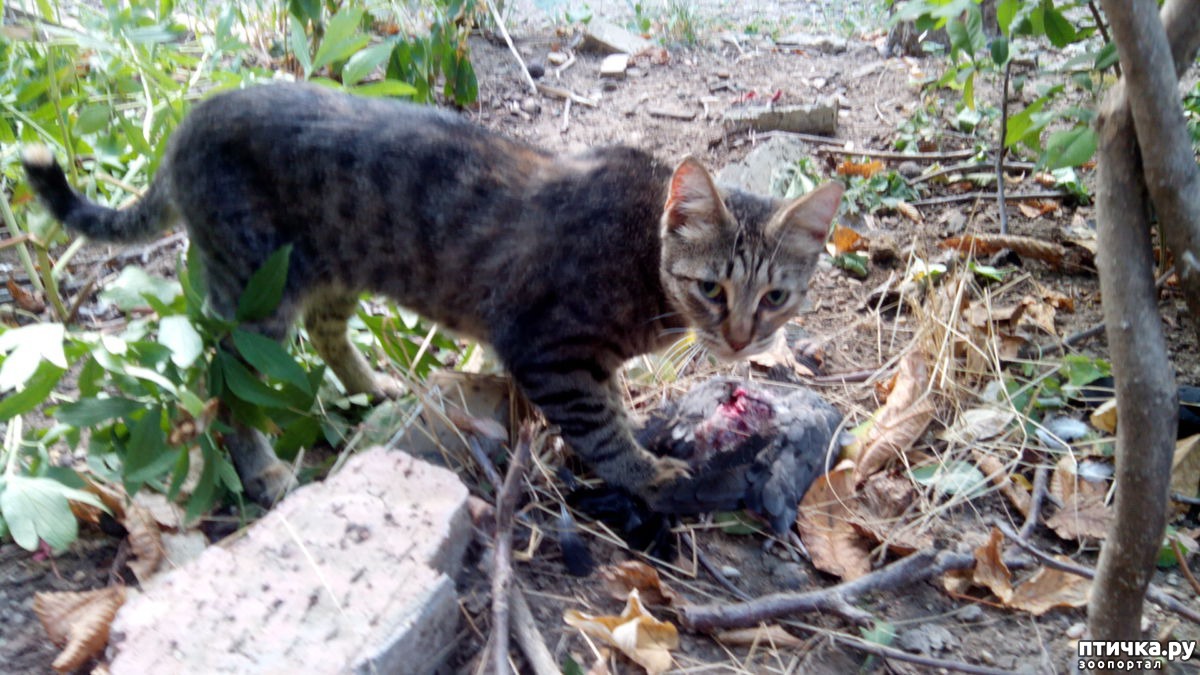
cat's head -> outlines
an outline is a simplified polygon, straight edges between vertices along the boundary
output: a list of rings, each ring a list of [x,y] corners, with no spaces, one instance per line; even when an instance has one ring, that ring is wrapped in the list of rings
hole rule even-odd
[[[670,298],[696,332],[701,344],[721,359],[740,359],[770,347],[775,331],[797,313],[806,294],[808,283],[844,190],[837,182],[826,183],[807,195],[791,201],[776,200],[733,190],[719,190],[711,176],[695,158],[687,157],[674,169],[662,218],[662,280]]]

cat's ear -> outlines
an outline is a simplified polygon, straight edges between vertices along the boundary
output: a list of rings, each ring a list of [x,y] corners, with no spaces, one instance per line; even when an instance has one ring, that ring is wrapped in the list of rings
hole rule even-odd
[[[696,158],[688,156],[677,166],[670,180],[662,222],[664,233],[677,234],[689,238],[706,236],[727,218],[726,210],[714,181],[708,172]]]
[[[811,192],[793,201],[777,213],[768,229],[769,234],[790,239],[799,247],[805,250],[818,250],[823,247],[832,221],[839,207],[844,188],[841,183],[833,181],[821,185]]]

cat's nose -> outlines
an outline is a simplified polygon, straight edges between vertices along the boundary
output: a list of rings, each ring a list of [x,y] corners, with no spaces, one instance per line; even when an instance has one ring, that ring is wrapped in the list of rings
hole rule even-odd
[[[739,352],[745,348],[749,344],[750,340],[748,338],[744,339],[727,339],[727,343],[734,352]]]

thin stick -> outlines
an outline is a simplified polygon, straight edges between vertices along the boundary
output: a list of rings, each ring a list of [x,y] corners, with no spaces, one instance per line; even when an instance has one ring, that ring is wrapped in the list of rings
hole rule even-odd
[[[869,157],[883,159],[921,161],[937,161],[970,158],[978,153],[971,149],[938,153],[907,153],[892,151],[872,150],[866,149],[850,150],[834,146],[825,146],[816,149],[816,153],[827,154],[834,154]]]
[[[1000,139],[995,165],[995,170],[997,178],[997,204],[999,212],[999,230],[1002,235],[1007,234],[1008,228],[1008,222],[1005,198],[1004,161],[1007,154],[1006,134],[1008,115],[1008,95],[1012,62],[1010,58],[1005,65],[1002,92],[1002,114],[1000,124]]]
[[[994,524],[1002,531],[1007,538],[1033,556],[1045,566],[1089,579],[1094,579],[1096,575],[1096,570],[1080,565],[1061,561],[1042,551],[1030,542],[1020,539],[1008,524],[997,519]],[[1146,599],[1155,604],[1195,623],[1200,624],[1200,611],[1185,604],[1153,585],[1148,585]]]
[[[1037,526],[1042,505],[1047,492],[1049,473],[1048,469],[1042,465],[1036,469],[1032,492],[1030,506],[1028,514],[1019,534],[1021,539],[1028,540]]]
[[[1190,505],[1200,505],[1200,497],[1192,497],[1174,492],[1169,495],[1171,499],[1177,502]]]
[[[922,174],[907,181],[909,185],[916,185],[946,175],[976,169],[995,169],[995,163],[977,162],[963,162]],[[1029,162],[1003,162],[1002,166],[1004,170],[1026,171],[1036,169],[1036,164]]]
[[[502,486],[497,496],[496,530],[492,591],[493,629],[491,637],[493,673],[500,675],[510,672],[508,656],[510,616],[510,589],[512,582],[512,544],[514,515],[521,485],[530,460],[535,434],[533,424],[524,424],[520,430],[519,439]]]
[[[995,198],[998,193],[993,193],[976,191],[968,193],[932,198],[910,202],[911,206],[927,206]],[[1049,199],[1070,197],[1071,195],[1064,191],[1040,191],[1036,192],[1008,195],[1005,196],[1006,201],[1016,201],[1030,199]]]
[[[1200,594],[1200,584],[1192,573],[1186,562],[1186,553],[1182,548],[1177,537],[1173,536],[1169,539],[1179,565],[1180,570],[1192,587],[1196,593]]]
[[[874,369],[865,369],[843,373],[837,373],[812,376],[807,380],[817,383],[831,383],[835,384],[850,383],[859,383],[868,381],[872,376],[876,375],[879,371]]]
[[[871,642],[847,635],[839,634],[830,634],[832,639],[846,646],[865,652],[886,658],[907,662],[937,670],[944,670],[955,671],[977,675],[1003,675],[1011,674],[1011,670],[991,668],[986,666],[970,664],[963,662],[944,660],[910,653],[894,648]]]
[[[538,88],[527,67],[522,57],[516,48],[509,34],[506,29],[504,21],[497,10],[492,0],[486,0],[486,3],[496,25],[507,45],[520,67],[531,93],[538,94]]]
[[[560,675],[561,671],[544,641],[522,590],[515,584],[511,587],[512,630],[525,655],[529,666],[536,675]]]
[[[591,99],[582,96],[563,88],[539,82],[536,86],[536,93],[540,92],[545,95],[560,99],[567,99],[579,104],[594,108],[598,106],[597,102]]]
[[[691,548],[700,564],[722,587],[737,597],[743,600],[751,600],[751,596],[735,586],[720,570],[716,568],[711,561],[696,544],[693,537],[687,532],[683,532],[682,537],[685,543]]]
[[[571,107],[573,102],[571,98],[565,99],[560,132],[565,134],[568,130],[570,122],[570,115]]]

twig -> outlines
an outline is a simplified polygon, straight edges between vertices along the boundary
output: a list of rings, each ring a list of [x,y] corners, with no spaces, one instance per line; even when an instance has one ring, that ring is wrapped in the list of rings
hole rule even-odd
[[[468,433],[466,435],[469,452],[480,467],[488,481],[494,488],[498,488],[502,485],[503,481],[493,463],[483,449],[477,438],[474,434]]]
[[[901,152],[863,149],[851,150],[835,146],[826,146],[815,149],[818,154],[834,154],[869,157],[883,159],[921,161],[937,161],[970,158],[978,153],[971,149],[936,153],[907,153]]]
[[[832,383],[836,384],[849,383],[859,383],[867,381],[880,371],[874,369],[862,369],[864,370],[851,371],[844,373],[838,373],[818,375],[807,378],[811,381],[817,383]]]
[[[1200,594],[1200,584],[1192,573],[1186,562],[1186,553],[1182,548],[1177,537],[1171,536],[1169,540],[1176,557],[1180,570],[1181,571],[1196,593]]]
[[[1008,539],[1033,556],[1045,566],[1089,579],[1094,579],[1096,575],[1096,570],[1078,564],[1061,561],[1041,550],[1030,542],[1020,539],[1008,524],[997,519],[994,523]],[[1146,599],[1155,604],[1195,623],[1200,624],[1200,611],[1185,604],[1153,585],[1149,585],[1146,594]]]
[[[737,597],[743,600],[752,600],[750,596],[730,582],[728,578],[718,569],[713,564],[704,553],[696,544],[693,537],[687,532],[683,532],[682,537],[685,543],[691,548],[700,564],[721,586]]]
[[[562,123],[560,129],[560,133],[566,133],[568,130],[570,122],[570,112],[573,100],[569,98],[565,100],[562,117]]]
[[[554,70],[554,75],[556,79],[560,79],[563,72],[564,72],[569,68],[576,63],[576,58],[575,53],[572,51],[568,53],[568,59]]]
[[[497,496],[497,525],[492,586],[493,631],[491,636],[493,673],[500,675],[510,672],[508,661],[510,602],[510,589],[512,581],[512,545],[514,513],[522,482],[530,460],[535,433],[532,424],[526,424],[520,430],[519,439],[502,486]]]
[[[992,668],[986,666],[970,664],[963,662],[945,660],[906,652],[892,647],[870,642],[856,637],[836,633],[829,635],[832,639],[846,646],[879,656],[924,666],[939,671],[944,670],[955,671],[977,675],[1006,675],[1013,672],[1009,670]]]
[[[524,594],[520,587],[514,583],[511,589],[510,601],[512,613],[511,618],[513,632],[526,657],[529,666],[535,675],[560,675],[561,672],[546,644],[538,628]]]
[[[1093,0],[1088,0],[1088,7],[1096,24],[1097,29],[1101,35],[1105,43],[1111,43],[1112,41],[1098,8]],[[1120,77],[1121,71],[1119,60],[1115,60],[1113,64],[1115,76]]]
[[[1191,497],[1178,493],[1174,492],[1170,494],[1170,499],[1177,502],[1195,506],[1200,505],[1200,497]]]
[[[916,185],[944,175],[977,169],[995,169],[995,163],[979,162],[963,162],[922,174],[907,181],[909,185]],[[1033,162],[1002,162],[1003,170],[1028,171],[1037,167]]]
[[[780,137],[793,138],[802,141],[817,144],[827,144],[832,140],[830,136],[781,130],[773,130],[755,133],[755,140],[769,139],[773,137]],[[747,133],[753,131],[753,127],[747,127],[743,129],[731,131],[729,135],[733,135],[744,132]]]
[[[862,595],[911,585],[948,571],[968,569],[976,563],[973,555],[931,549],[918,552],[880,568],[857,579],[819,590],[799,593],[775,593],[741,603],[698,605],[691,604],[678,607],[683,625],[695,630],[708,631],[720,628],[736,628],[747,627],[785,615],[809,612],[827,612],[836,614],[856,623],[865,624],[875,618],[871,612],[854,607],[851,603]],[[1027,567],[1027,560],[1013,559],[1004,561],[1011,568]]]
[[[0,241],[0,250],[2,250],[16,246],[17,246],[30,240],[31,236],[27,233],[23,233],[23,234]]]
[[[485,0],[489,10],[502,36],[514,57],[518,63],[532,94],[538,94],[538,88],[518,50],[516,48],[506,28],[503,20],[496,8],[493,0]]]
[[[575,93],[563,88],[543,83],[538,83],[535,91],[554,98],[571,100],[579,104],[594,108],[598,107],[598,103],[593,100]]]
[[[978,200],[997,197],[997,193],[981,192],[977,191],[968,193],[926,199],[909,202],[913,206],[927,206]],[[1008,195],[1005,196],[1006,201],[1016,201],[1030,199],[1050,199],[1071,197],[1070,193],[1063,191],[1040,191],[1036,192]]]
[[[1002,235],[1007,234],[1008,227],[1005,197],[1004,160],[1007,154],[1006,134],[1008,115],[1008,95],[1012,62],[1010,58],[1005,65],[1002,92],[1002,108],[1001,112],[999,148],[996,159],[995,168],[997,179],[997,204],[999,212],[999,230]]]
[[[1028,540],[1038,523],[1042,504],[1047,493],[1047,487],[1049,475],[1048,469],[1040,465],[1036,470],[1032,490],[1030,506],[1025,522],[1020,530],[1019,537],[1024,540]]]

